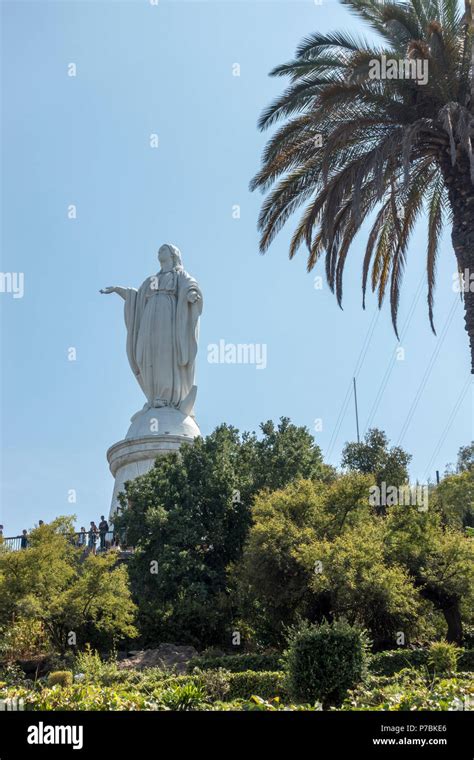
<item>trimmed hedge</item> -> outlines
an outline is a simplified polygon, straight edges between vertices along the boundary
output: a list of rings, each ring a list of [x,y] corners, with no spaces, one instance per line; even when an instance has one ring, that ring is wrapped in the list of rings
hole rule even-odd
[[[248,670],[244,672],[236,672],[228,675],[230,688],[225,698],[228,701],[239,699],[249,699],[253,696],[257,696],[263,699],[271,699],[275,697],[287,698],[288,696],[285,686],[285,675],[282,671],[270,672],[261,671],[257,672]]]
[[[306,625],[294,631],[290,638],[286,657],[287,661],[289,690],[292,699],[297,702],[311,703],[321,702],[325,705],[337,705],[341,703],[347,692],[363,679],[366,673],[368,656],[368,642],[364,631],[344,621],[335,621],[331,623],[324,623],[320,625]]]
[[[280,654],[276,653],[271,653],[267,654],[246,654],[228,655],[204,657],[198,657],[191,659],[188,663],[188,674],[196,667],[202,670],[215,670],[222,668],[233,673],[238,673],[248,671],[253,671],[257,672],[266,671],[281,671],[283,667],[280,661]]]
[[[406,650],[401,649],[397,650],[388,650],[379,652],[372,656],[369,665],[370,672],[379,676],[391,676],[405,668],[420,668],[427,665],[428,657],[428,650],[421,649],[411,650]]]
[[[417,668],[428,667],[429,649],[401,650],[389,650],[380,652],[372,656],[369,667],[371,673],[376,675],[391,676],[398,672],[404,668]],[[458,662],[458,671],[474,671],[474,650],[461,650]]]

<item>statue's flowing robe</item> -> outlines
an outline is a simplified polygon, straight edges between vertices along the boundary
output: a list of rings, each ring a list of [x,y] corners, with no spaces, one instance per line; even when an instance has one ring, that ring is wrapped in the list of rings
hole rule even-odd
[[[197,350],[199,319],[202,309],[202,295],[196,281],[182,269],[175,269],[169,272],[164,272],[146,279],[139,289],[127,288],[124,311],[127,334],[127,354],[130,365],[145,395],[150,406],[159,406],[164,404],[183,409],[186,413],[192,413],[195,359]],[[201,296],[193,303],[188,302],[188,295],[193,290]]]

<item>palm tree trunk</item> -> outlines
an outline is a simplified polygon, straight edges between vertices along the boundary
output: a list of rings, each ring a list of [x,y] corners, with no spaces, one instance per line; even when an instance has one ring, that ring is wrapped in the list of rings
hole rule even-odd
[[[453,216],[452,237],[452,242],[458,265],[459,272],[464,276],[461,282],[463,294],[465,317],[465,327],[469,338],[471,354],[471,371],[474,375],[474,186],[471,181],[470,176],[468,162],[462,159],[454,167],[446,165],[444,169],[445,180],[448,188],[449,198]]]

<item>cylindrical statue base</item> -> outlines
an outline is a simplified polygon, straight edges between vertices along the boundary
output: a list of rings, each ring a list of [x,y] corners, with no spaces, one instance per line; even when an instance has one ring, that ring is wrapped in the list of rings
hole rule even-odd
[[[146,473],[153,467],[156,457],[173,451],[177,451],[183,443],[192,443],[195,438],[200,435],[200,431],[193,417],[189,416],[172,407],[146,408],[132,417],[130,427],[125,438],[111,446],[106,453],[111,472],[115,479],[109,518],[111,523],[119,505],[118,494],[123,491],[125,482]]]

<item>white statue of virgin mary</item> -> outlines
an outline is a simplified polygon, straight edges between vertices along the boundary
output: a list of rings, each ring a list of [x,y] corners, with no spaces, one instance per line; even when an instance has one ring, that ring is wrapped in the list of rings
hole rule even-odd
[[[158,257],[161,267],[157,274],[147,278],[139,289],[114,286],[103,289],[101,293],[117,293],[125,300],[124,314],[127,331],[127,355],[132,370],[147,399],[146,408],[172,407],[192,417],[196,391],[194,376],[200,314],[202,310],[202,294],[196,281],[184,270],[179,249],[170,243],[160,246]]]

